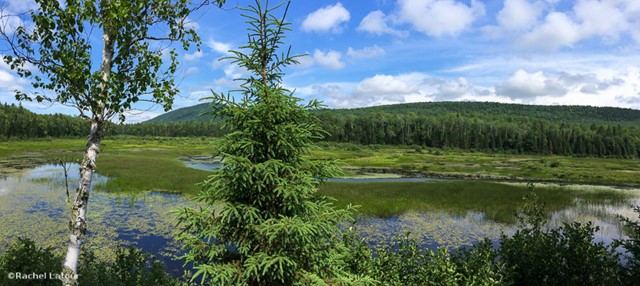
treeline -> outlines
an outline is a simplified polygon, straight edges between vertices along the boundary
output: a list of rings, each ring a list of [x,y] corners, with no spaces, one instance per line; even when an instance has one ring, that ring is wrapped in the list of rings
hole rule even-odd
[[[568,123],[514,116],[486,116],[471,114],[450,113],[438,116],[418,115],[412,112],[403,114],[395,114],[379,112],[364,114],[343,114],[324,112],[317,115],[322,126],[331,135],[325,140],[339,142],[348,142],[364,144],[418,145],[439,148],[452,148],[530,153],[583,156],[637,158],[640,153],[640,124],[634,125],[593,123],[589,124]]]
[[[427,113],[401,112],[394,113],[378,111],[374,108],[350,111],[340,110],[324,110],[316,113],[320,124],[329,134],[324,140],[332,142],[346,142],[359,144],[414,145],[437,148],[457,148],[465,150],[472,150],[576,156],[634,158],[640,157],[640,124],[609,123],[596,121],[589,123],[580,123],[572,121],[559,121],[509,115],[493,115],[486,113],[454,112],[431,115]],[[89,124],[82,118],[59,114],[47,115],[38,115],[20,106],[0,104],[0,139],[55,137],[84,137],[88,132]],[[224,135],[226,131],[220,122],[181,121],[162,123],[144,123],[117,125],[109,122],[105,132],[106,136],[119,135],[180,137],[199,136],[216,137]]]
[[[46,137],[73,137],[86,136],[89,131],[89,126],[87,122],[80,118],[61,114],[50,114],[42,115],[34,113],[21,106],[4,104],[0,104],[0,140],[13,139],[39,138]]]
[[[414,113],[418,115],[435,116],[451,113],[459,113],[464,116],[479,115],[483,117],[504,116],[526,117],[532,119],[540,119],[557,122],[576,123],[586,123],[621,124],[625,125],[640,124],[640,111],[627,108],[582,106],[558,106],[514,104],[491,102],[470,102],[457,101],[453,102],[425,102],[387,105],[348,109],[325,110],[325,112],[336,113],[343,115],[348,114],[359,116],[379,112],[393,114],[403,114]]]

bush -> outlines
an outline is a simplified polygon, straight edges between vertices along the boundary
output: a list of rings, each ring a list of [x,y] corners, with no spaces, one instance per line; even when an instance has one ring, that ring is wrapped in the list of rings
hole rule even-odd
[[[558,228],[545,231],[541,228],[546,224],[544,208],[533,192],[527,199],[518,217],[520,223],[523,228],[519,230],[511,237],[503,235],[500,240],[501,245],[498,251],[499,260],[512,270],[510,279],[517,285],[618,285],[619,263],[619,256],[613,249],[602,244],[594,242],[594,234],[598,231],[599,227],[593,227],[591,223],[583,224],[577,223],[565,224]]]
[[[619,218],[624,225],[627,234],[629,238],[625,240],[619,240],[614,242],[614,247],[622,246],[627,251],[625,256],[627,263],[621,268],[623,280],[626,284],[631,285],[640,281],[640,206],[634,206],[633,209],[638,216],[638,220],[632,220],[625,217],[619,216]]]
[[[35,242],[31,240],[19,238],[18,240],[10,245],[0,258],[0,280],[3,286],[20,285],[60,285],[61,281],[53,279],[33,279],[29,280],[15,279],[7,279],[10,273],[14,273],[29,274],[34,273],[38,274],[47,273],[61,273],[63,263],[62,258],[54,254],[51,248],[44,248],[36,246]]]
[[[167,274],[164,269],[164,264],[150,254],[131,246],[130,248],[120,248],[116,249],[116,260],[111,263],[100,261],[96,258],[93,252],[84,251],[79,266],[79,285],[102,285],[125,286],[148,285],[180,285],[181,282]]]
[[[496,253],[491,247],[490,242],[482,242],[475,246],[466,250],[461,250],[451,255],[447,249],[442,247],[434,251],[424,248],[414,239],[408,235],[398,237],[389,244],[381,244],[372,251],[364,241],[352,232],[347,232],[344,237],[344,243],[350,251],[349,257],[345,260],[353,273],[370,277],[379,285],[504,285],[507,274],[505,266],[496,261]]]
[[[91,251],[84,251],[79,262],[78,280],[79,285],[106,286],[134,286],[141,285],[145,286],[166,285],[180,285],[185,284],[165,273],[163,263],[149,254],[132,247],[128,249],[124,248],[115,249],[117,259],[113,262],[99,261]],[[6,279],[10,273],[20,273],[24,274],[37,273],[54,274],[62,272],[63,258],[53,253],[52,248],[44,248],[36,246],[35,242],[29,239],[19,239],[10,245],[0,258],[0,285],[4,286],[21,285],[60,285],[62,281],[54,279],[32,279],[28,280]]]

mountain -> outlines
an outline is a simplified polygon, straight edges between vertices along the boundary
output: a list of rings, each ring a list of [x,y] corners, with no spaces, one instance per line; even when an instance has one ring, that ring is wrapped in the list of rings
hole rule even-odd
[[[640,110],[624,108],[583,106],[552,106],[512,104],[489,102],[422,102],[418,103],[412,103],[388,105],[348,109],[324,109],[317,112],[324,113],[332,113],[338,115],[352,115],[356,116],[374,113],[401,114],[415,113],[417,115],[435,116],[455,113],[463,115],[477,115],[483,117],[487,116],[491,117],[498,116],[525,117],[536,119],[577,123],[612,123],[625,125],[630,124],[640,124]],[[184,122],[189,121],[204,122],[212,120],[212,108],[209,102],[188,107],[182,108],[161,115],[146,122],[155,123]]]
[[[213,109],[210,103],[204,103],[188,107],[177,109],[161,115],[147,121],[145,122],[152,123],[184,122],[190,121],[203,122],[209,121],[214,117],[210,114]]]

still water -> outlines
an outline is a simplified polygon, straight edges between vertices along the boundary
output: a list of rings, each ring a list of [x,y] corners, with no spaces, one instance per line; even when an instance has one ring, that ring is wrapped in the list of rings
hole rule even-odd
[[[113,193],[103,189],[108,178],[95,174],[88,210],[88,241],[85,246],[94,250],[99,257],[109,259],[116,246],[132,245],[153,253],[167,265],[169,271],[177,276],[182,275],[182,262],[177,258],[181,253],[180,247],[173,239],[177,221],[170,211],[184,206],[196,206],[188,199],[180,195],[155,192],[144,192],[133,194]],[[42,246],[52,246],[60,251],[64,251],[68,235],[69,206],[66,199],[63,167],[54,165],[45,165],[0,177],[0,250],[19,237],[31,238]],[[388,241],[397,235],[410,232],[413,237],[420,239],[425,247],[433,248],[440,246],[455,248],[472,244],[483,238],[498,239],[502,233],[509,235],[515,231],[515,227],[486,219],[483,213],[469,211],[457,216],[442,212],[409,213],[389,218],[360,216],[355,224],[357,231],[372,244]],[[601,229],[596,235],[597,241],[610,242],[614,239],[624,237],[620,224],[616,218],[617,213],[629,217],[636,217],[627,204],[640,202],[637,198],[627,202],[613,202],[597,205],[577,200],[573,206],[553,213],[548,227],[553,227],[569,221],[592,221]],[[78,177],[78,165],[70,165],[69,181],[71,194],[75,189]],[[210,162],[198,162],[210,169]]]

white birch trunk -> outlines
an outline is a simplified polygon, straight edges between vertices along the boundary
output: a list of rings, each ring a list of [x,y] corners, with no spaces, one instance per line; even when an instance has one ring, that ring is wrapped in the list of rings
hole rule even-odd
[[[114,50],[114,42],[106,26],[103,35],[103,50],[101,68],[101,74],[102,82],[100,85],[100,93],[96,101],[96,107],[93,108],[93,115],[91,121],[91,130],[89,135],[83,160],[80,167],[80,175],[78,187],[76,190],[72,211],[72,217],[69,224],[70,232],[68,248],[63,269],[63,285],[68,286],[78,286],[77,276],[78,263],[83,237],[86,233],[87,225],[86,219],[87,207],[93,172],[95,171],[96,165],[96,159],[99,152],[100,143],[103,133],[103,125],[107,111],[105,109],[105,100],[108,95],[108,82],[112,66],[112,61]]]

